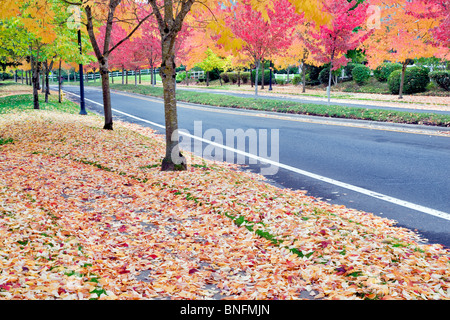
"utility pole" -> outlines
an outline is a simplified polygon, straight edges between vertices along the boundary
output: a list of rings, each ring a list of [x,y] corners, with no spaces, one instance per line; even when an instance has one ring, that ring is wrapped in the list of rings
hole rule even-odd
[[[84,89],[83,74],[83,66],[80,62],[79,66],[80,84],[80,115],[87,115],[87,113],[85,107]],[[78,42],[80,54],[80,57],[82,54],[81,33],[80,29],[79,28],[78,31]]]

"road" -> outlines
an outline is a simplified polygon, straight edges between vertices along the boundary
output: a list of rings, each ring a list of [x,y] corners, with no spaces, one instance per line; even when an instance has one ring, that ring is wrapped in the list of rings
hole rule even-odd
[[[330,203],[342,205],[396,220],[398,226],[414,230],[431,243],[439,243],[450,248],[450,135],[440,137],[434,127],[429,130],[425,126],[387,125],[374,126],[371,122],[336,120],[303,116],[280,115],[253,111],[211,107],[180,103],[178,109],[179,127],[194,135],[204,136],[207,132],[220,133],[226,138],[226,130],[241,128],[245,131],[249,129],[260,133],[267,128],[269,142],[278,128],[279,140],[269,144],[267,154],[271,156],[271,168],[278,169],[266,176],[269,182],[280,187],[307,190],[309,195],[320,198]],[[112,92],[113,116],[117,119],[133,122],[156,129],[159,133],[164,133],[164,107],[160,99],[116,92]],[[87,109],[103,114],[101,90],[88,86],[85,91]],[[257,172],[269,166],[259,163],[248,165],[248,169]],[[63,86],[64,91],[78,95],[79,87]],[[205,150],[207,144],[203,143],[199,150]],[[191,139],[191,147],[199,141]],[[217,139],[216,143],[229,144]],[[236,142],[228,148],[238,147]],[[235,156],[226,160],[236,161]],[[246,151],[251,152],[248,145]]]

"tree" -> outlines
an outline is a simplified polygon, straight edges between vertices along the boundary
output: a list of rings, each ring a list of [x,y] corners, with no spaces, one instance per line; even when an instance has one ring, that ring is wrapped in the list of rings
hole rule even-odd
[[[178,33],[181,31],[184,20],[194,4],[194,0],[179,1],[175,9],[173,0],[164,0],[164,4],[161,8],[156,0],[149,0],[158,23],[161,40],[161,61],[160,73],[163,83],[165,116],[166,138],[166,152],[165,157],[162,162],[162,171],[186,170],[187,166],[186,159],[181,153],[179,149],[178,121],[177,116],[175,84],[176,86],[175,49],[175,44]]]
[[[206,57],[204,60],[197,64],[197,66],[204,70],[206,73],[206,78],[207,86],[209,86],[209,73],[214,70],[217,69],[223,70],[224,65],[226,60],[222,58],[217,55],[209,48],[206,51]]]
[[[429,27],[429,31],[434,39],[434,41],[437,46],[450,47],[450,2],[447,0],[414,0],[406,2],[406,13],[417,18],[424,19],[434,19],[434,26]]]
[[[258,95],[258,76],[260,64],[264,59],[268,59],[282,51],[289,46],[294,29],[301,17],[295,13],[295,8],[286,0],[278,0],[273,3],[272,9],[267,9],[266,13],[268,20],[264,20],[264,14],[258,11],[253,8],[250,0],[245,0],[227,9],[227,14],[224,18],[224,22],[228,29],[224,26],[215,30],[218,35],[235,38],[235,46],[233,54],[240,55],[236,48],[242,49],[242,54],[252,58],[256,71],[256,76],[255,95]],[[225,41],[219,38],[219,44]]]
[[[311,28],[308,32],[312,39],[310,40],[304,37],[305,43],[314,56],[315,59],[323,63],[330,63],[330,68],[327,93],[328,97],[328,104],[330,101],[330,93],[332,70],[336,70],[345,65],[351,59],[345,58],[345,53],[349,50],[357,48],[369,36],[369,32],[359,30],[355,31],[356,28],[361,27],[366,20],[366,16],[368,3],[358,3],[354,0],[350,1],[344,0],[324,0],[323,7],[325,11],[332,15],[333,19],[330,25],[323,25],[318,32]]]
[[[138,30],[138,34],[132,40],[132,41],[139,52],[138,55],[140,60],[146,60],[151,70],[151,84],[153,87],[155,82],[154,75],[154,70],[157,65],[161,63],[161,41],[156,21],[154,16],[152,16],[143,23],[141,28]]]
[[[435,20],[428,17],[418,18],[408,13],[406,9],[406,2],[402,2],[394,0],[372,0],[373,4],[377,4],[383,7],[380,27],[373,30],[373,34],[365,41],[364,46],[369,64],[373,70],[382,63],[386,61],[402,63],[402,69],[399,94],[399,99],[403,99],[403,87],[406,69],[408,64],[412,63],[414,58],[425,58],[434,56],[449,59],[449,49],[442,46],[438,46],[432,39],[430,31],[437,24]]]
[[[102,89],[105,123],[103,128],[109,130],[113,130],[113,123],[109,79],[109,57],[111,53],[132,36],[145,20],[149,18],[152,13],[146,13],[143,17],[144,5],[139,2],[128,0],[100,0],[95,2],[87,2],[84,6],[86,17],[86,27],[94,52],[99,64],[99,69],[102,81]],[[123,38],[119,40],[114,44],[111,43],[111,37],[113,24],[119,24],[119,22],[130,29]],[[100,24],[105,26],[104,36],[100,45],[96,30],[95,25]]]
[[[305,92],[306,78],[306,65],[319,66],[322,64],[314,59],[310,51],[304,42],[311,42],[310,36],[308,35],[308,31],[311,27],[309,22],[308,22],[303,19],[297,26],[291,43],[283,55],[279,55],[274,58],[274,63],[277,68],[288,68],[288,71],[290,66],[294,66],[301,65],[302,75],[302,92]]]

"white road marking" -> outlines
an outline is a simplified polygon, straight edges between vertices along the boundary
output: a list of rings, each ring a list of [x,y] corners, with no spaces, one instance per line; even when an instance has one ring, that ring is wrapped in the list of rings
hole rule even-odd
[[[303,170],[264,158],[214,142],[203,138],[186,133],[180,131],[180,134],[209,144],[221,148],[225,150],[229,150],[247,157],[255,159],[268,164],[274,165],[287,170],[321,181],[366,195],[378,199],[417,211],[421,212],[444,219],[450,221],[450,214],[445,212],[423,206],[399,199],[373,191],[352,185]],[[112,111],[119,113],[131,118],[148,123],[157,127],[165,129],[165,126],[145,119],[134,116],[116,109],[112,108]],[[103,104],[85,98],[85,100],[101,106],[103,106]],[[73,95],[79,97],[78,95],[68,92]]]

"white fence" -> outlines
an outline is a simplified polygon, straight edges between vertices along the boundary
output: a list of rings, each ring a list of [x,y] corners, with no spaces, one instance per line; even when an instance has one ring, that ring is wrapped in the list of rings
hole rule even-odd
[[[83,75],[83,79],[86,81],[91,81],[96,80],[101,78],[101,76],[99,72],[95,73],[85,73],[84,71]],[[79,77],[78,73],[70,73],[69,71],[68,76],[68,81],[79,81]],[[112,77],[116,78],[122,76],[122,72],[120,71],[114,71],[109,73],[109,77],[111,78]],[[57,71],[53,71],[51,75],[49,77],[50,81],[56,82],[58,78],[58,73]],[[140,70],[141,75],[150,75],[152,70],[150,69],[144,69]],[[135,74],[136,73],[139,77],[139,71],[136,72],[134,70],[128,70],[128,76],[134,76]],[[159,69],[154,69],[154,74],[158,74],[159,73]],[[127,71],[125,69],[124,76],[126,76],[127,75]]]

